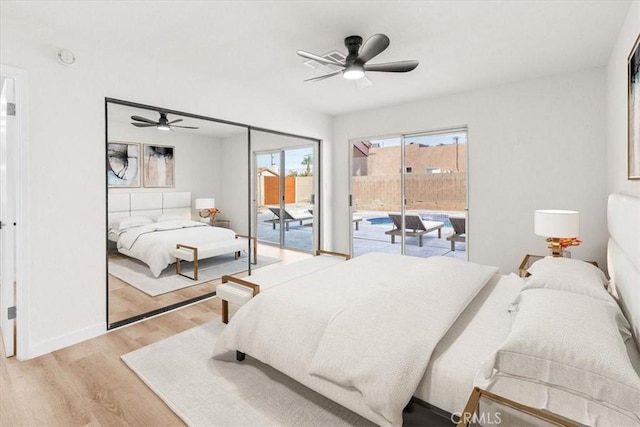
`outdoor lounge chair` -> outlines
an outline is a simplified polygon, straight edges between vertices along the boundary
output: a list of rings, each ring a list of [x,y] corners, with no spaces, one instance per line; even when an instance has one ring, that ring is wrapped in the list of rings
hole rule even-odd
[[[444,226],[444,223],[439,221],[425,221],[421,219],[419,215],[413,214],[405,214],[405,223],[406,227],[405,232],[405,236],[414,237],[418,237],[419,241],[419,246],[423,247],[423,235],[436,230],[438,231],[438,238],[441,238],[441,231]],[[391,236],[391,243],[394,244],[396,235],[402,235],[402,216],[399,214],[389,214],[389,216],[393,221],[395,228],[384,233]]]
[[[466,242],[466,217],[462,216],[450,216],[449,219],[451,223],[454,230],[454,234],[450,235],[445,239],[451,242],[451,251],[455,251],[455,242]]]
[[[307,210],[287,211],[287,209],[283,209],[284,213],[285,230],[289,232],[289,223],[298,221],[300,225],[304,225],[303,221],[310,219],[313,219],[313,215]],[[265,221],[265,222],[273,224],[273,229],[275,229],[277,224],[281,222],[280,208],[274,207],[267,208],[274,214],[273,218]]]

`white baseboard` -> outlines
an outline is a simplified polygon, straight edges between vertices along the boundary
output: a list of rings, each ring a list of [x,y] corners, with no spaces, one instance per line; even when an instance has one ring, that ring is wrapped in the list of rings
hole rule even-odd
[[[26,358],[22,358],[19,360],[28,360],[60,349],[98,336],[106,333],[107,331],[106,323],[103,322],[90,326],[80,330],[71,332],[67,334],[36,344],[30,344],[27,346],[28,350]]]

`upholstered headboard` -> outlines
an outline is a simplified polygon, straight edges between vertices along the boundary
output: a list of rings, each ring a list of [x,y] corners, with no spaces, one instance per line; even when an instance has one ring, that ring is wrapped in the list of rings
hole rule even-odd
[[[608,223],[609,237],[607,258],[608,264],[608,269],[614,293],[618,296],[623,312],[632,325],[635,340],[640,351],[640,198],[619,194],[610,194],[608,201]]]
[[[108,216],[109,228],[120,222],[123,218],[135,215],[148,217],[155,220],[161,215],[166,214],[170,214],[182,216],[186,219],[191,219],[191,192],[154,192],[152,193],[110,193],[108,197]]]

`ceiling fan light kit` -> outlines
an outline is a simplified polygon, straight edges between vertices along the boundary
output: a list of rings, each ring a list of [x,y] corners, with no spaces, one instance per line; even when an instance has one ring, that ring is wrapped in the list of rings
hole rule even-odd
[[[346,79],[355,80],[362,78],[367,71],[374,72],[407,72],[411,71],[417,67],[420,61],[415,60],[409,60],[378,64],[372,64],[368,65],[367,62],[382,52],[389,46],[390,42],[389,38],[383,34],[374,34],[362,45],[362,37],[358,36],[349,36],[345,38],[345,45],[348,51],[348,56],[345,58],[344,63],[334,59],[321,56],[301,50],[296,51],[298,55],[304,58],[313,60],[326,65],[330,65],[341,67],[341,69],[318,77],[308,79],[304,81],[319,81],[340,74]]]
[[[352,80],[356,80],[361,78],[364,77],[365,72],[363,66],[359,64],[355,63],[343,69],[343,77],[346,79]]]

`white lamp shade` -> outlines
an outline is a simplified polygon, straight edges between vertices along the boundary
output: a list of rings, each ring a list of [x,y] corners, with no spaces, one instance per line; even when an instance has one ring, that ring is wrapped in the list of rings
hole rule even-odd
[[[559,238],[572,237],[577,237],[579,234],[579,212],[567,210],[536,210],[534,216],[534,231],[536,235]]]
[[[195,208],[198,209],[206,209],[215,208],[215,199],[213,198],[200,198],[195,200]]]

